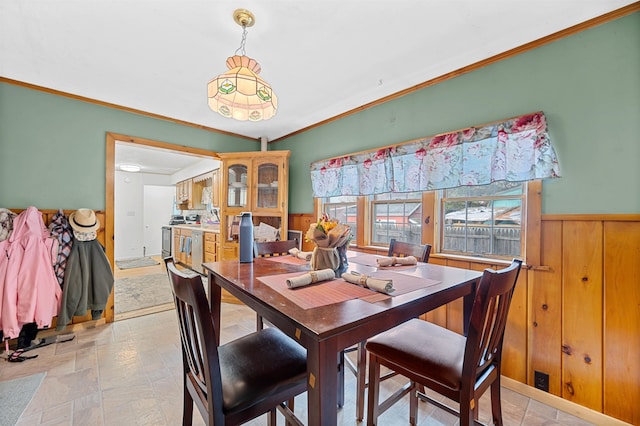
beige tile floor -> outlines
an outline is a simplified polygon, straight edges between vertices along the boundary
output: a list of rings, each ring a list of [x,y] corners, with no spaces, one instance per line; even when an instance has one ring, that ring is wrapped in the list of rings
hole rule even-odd
[[[32,351],[38,358],[19,363],[1,363],[0,381],[46,371],[47,374],[41,386],[19,421],[18,426],[49,425],[180,425],[182,408],[181,363],[177,322],[174,311],[171,310],[119,321],[96,328],[76,331],[74,341],[54,344]],[[503,395],[503,414],[506,425],[587,425],[591,424],[504,388]],[[252,331],[255,326],[255,314],[242,305],[223,304],[222,340],[227,341]],[[425,403],[420,403],[419,425],[457,425],[456,418]],[[355,382],[352,374],[347,374],[345,405],[339,414],[339,425],[355,425]],[[408,425],[408,404],[398,404],[380,418],[380,425]],[[306,421],[306,397],[302,395],[296,399],[296,413]],[[482,413],[488,413],[489,399],[482,397],[480,418],[486,420]],[[385,382],[384,392],[399,384],[399,378]],[[267,419],[261,418],[248,423],[252,425],[265,425]],[[195,425],[205,424],[197,413],[193,416]]]

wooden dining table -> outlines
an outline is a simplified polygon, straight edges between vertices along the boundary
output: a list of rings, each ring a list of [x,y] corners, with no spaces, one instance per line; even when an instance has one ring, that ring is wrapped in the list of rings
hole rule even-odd
[[[348,283],[340,278],[293,289],[286,286],[286,279],[300,276],[311,271],[308,262],[293,261],[292,255],[281,258],[257,258],[251,263],[242,263],[236,260],[206,263],[202,264],[208,275],[209,301],[218,340],[220,336],[221,320],[220,316],[221,290],[224,289],[306,348],[308,360],[307,386],[308,390],[308,421],[310,425],[336,425],[338,409],[343,399],[343,381],[339,384],[338,361],[343,350],[402,323],[459,298],[463,298],[465,325],[468,321],[476,287],[482,272],[424,263],[413,266],[378,268],[373,261],[375,256],[350,253],[347,271],[362,274],[373,278],[392,279],[395,291],[389,295]]]

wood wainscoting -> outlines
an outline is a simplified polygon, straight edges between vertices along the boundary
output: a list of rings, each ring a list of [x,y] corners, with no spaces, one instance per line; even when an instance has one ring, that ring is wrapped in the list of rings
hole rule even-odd
[[[541,265],[528,265],[520,276],[512,302],[503,351],[503,375],[534,388],[535,371],[549,376],[549,393],[580,406],[635,425],[640,425],[640,302],[640,214],[623,215],[543,215],[541,226]],[[422,318],[462,333],[462,301],[457,301],[426,314]],[[469,269],[501,268],[505,265],[443,256],[432,252],[428,262]],[[306,231],[315,218],[312,214],[289,214],[290,229]],[[357,250],[386,255],[386,248],[366,247]],[[304,250],[312,250],[313,246],[305,245]]]

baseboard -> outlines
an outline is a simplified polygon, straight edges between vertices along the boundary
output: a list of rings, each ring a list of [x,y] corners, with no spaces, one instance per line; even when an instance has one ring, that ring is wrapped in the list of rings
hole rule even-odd
[[[114,321],[119,321],[137,317],[152,314],[169,310],[175,309],[175,304],[173,302],[163,304],[149,307],[127,312],[119,313],[115,314]]]
[[[552,407],[592,423],[600,425],[619,426],[633,426],[628,423],[588,408],[551,394],[514,380],[502,375],[500,384],[506,388]]]

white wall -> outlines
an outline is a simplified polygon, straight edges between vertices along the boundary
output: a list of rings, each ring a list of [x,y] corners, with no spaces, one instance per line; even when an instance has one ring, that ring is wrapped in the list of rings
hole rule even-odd
[[[220,161],[209,159],[204,159],[194,165],[179,171],[170,176],[145,173],[133,173],[116,170],[114,189],[115,193],[114,242],[114,260],[121,260],[141,257],[145,255],[144,250],[145,245],[144,186],[165,186],[173,188],[172,194],[175,195],[175,183],[210,171],[220,167]],[[165,201],[172,210],[174,206],[174,196]],[[169,191],[157,191],[158,197],[166,197]],[[169,222],[171,212],[163,219],[165,224]],[[155,244],[149,244],[151,251],[155,251]],[[146,255],[160,254],[147,251]],[[158,231],[158,238],[161,239],[161,231]]]
[[[140,173],[133,173],[116,170],[114,188],[115,192],[114,243],[114,256],[115,260],[143,257],[144,237],[144,185],[151,185],[166,186],[175,188],[170,176]],[[173,208],[173,198],[166,201]],[[170,218],[166,217],[167,224]],[[159,230],[158,235],[162,236]]]
[[[220,168],[220,161],[211,159],[203,159],[191,166],[180,170],[172,175],[171,176],[171,181],[173,184],[211,171]]]

